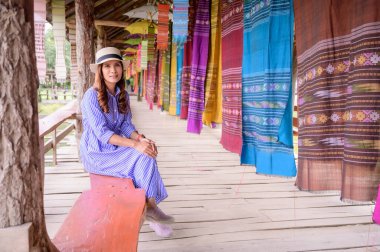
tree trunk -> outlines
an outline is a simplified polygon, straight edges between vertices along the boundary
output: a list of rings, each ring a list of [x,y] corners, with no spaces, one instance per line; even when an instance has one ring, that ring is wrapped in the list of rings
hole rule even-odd
[[[94,63],[95,59],[94,42],[95,28],[94,23],[94,1],[82,0],[75,0],[76,26],[76,43],[77,63],[78,67],[77,92],[79,104],[78,109],[78,115],[81,115],[80,102],[86,90],[93,84],[94,80],[94,75],[90,71],[90,64]],[[77,135],[77,142],[80,139],[82,131],[82,121],[81,116],[79,116],[76,123]]]
[[[1,82],[0,89],[0,132],[1,136],[0,147],[0,228],[4,228],[16,226],[29,222],[33,222],[33,230],[31,239],[32,245],[38,251],[56,251],[47,234],[45,223],[43,203],[43,168],[40,164],[37,95],[38,79],[34,46],[33,0],[8,0],[0,2],[0,78]]]

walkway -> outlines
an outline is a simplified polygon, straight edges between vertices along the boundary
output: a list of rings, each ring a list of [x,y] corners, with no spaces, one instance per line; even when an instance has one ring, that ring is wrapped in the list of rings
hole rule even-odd
[[[326,194],[314,194],[299,191],[294,186],[294,179],[277,178],[255,175],[253,167],[239,165],[239,157],[224,150],[219,143],[220,129],[204,128],[202,135],[186,134],[186,122],[155,110],[150,112],[145,102],[137,103],[136,97],[132,97],[132,108],[134,112],[134,120],[136,127],[148,137],[157,141],[159,148],[158,160],[160,171],[169,192],[169,198],[160,205],[166,212],[176,217],[174,236],[170,239],[159,238],[145,224],[141,229],[139,245],[139,251],[289,251],[319,251],[323,250],[368,251],[380,251],[380,226],[372,224],[371,216],[374,205],[349,205],[339,201],[339,196],[332,193]],[[48,231],[51,236],[55,234],[71,207],[82,191],[89,188],[89,179],[78,160],[75,138],[70,135],[58,150],[58,167],[46,167],[45,186],[45,208]],[[47,162],[52,157],[46,156]]]

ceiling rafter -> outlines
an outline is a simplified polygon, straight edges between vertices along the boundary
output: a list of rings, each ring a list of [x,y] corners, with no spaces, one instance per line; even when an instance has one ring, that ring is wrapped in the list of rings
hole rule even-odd
[[[166,2],[171,4],[173,0],[107,0],[88,0],[94,2],[94,6],[95,20],[112,21],[110,24],[113,22],[123,24],[127,24],[135,22],[140,19],[133,18],[123,15],[129,11],[144,5],[149,2],[151,3]],[[115,41],[119,42],[124,40],[128,35],[128,33],[121,24],[120,27],[108,26],[103,26],[105,32],[107,40],[111,41]],[[66,20],[66,34],[68,38],[69,29],[75,29],[75,0],[65,0]],[[47,0],[46,4],[47,10],[47,21],[51,23],[52,19],[52,13],[51,4],[52,0]]]

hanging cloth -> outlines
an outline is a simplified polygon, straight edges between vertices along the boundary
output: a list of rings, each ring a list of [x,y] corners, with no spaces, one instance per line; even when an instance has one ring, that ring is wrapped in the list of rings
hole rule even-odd
[[[139,38],[131,38],[124,41],[125,44],[136,45],[140,44],[142,40],[141,37],[137,37]]]
[[[65,26],[65,0],[52,0],[52,14],[53,32],[54,36],[56,53],[55,70],[56,78],[57,82],[64,83],[66,80],[66,74],[67,76],[65,61],[65,41],[66,37]]]
[[[184,48],[183,65],[182,72],[181,95],[181,102],[180,119],[187,119],[188,117],[189,98],[190,86],[191,78],[190,80],[191,73],[193,45],[192,40],[193,42],[193,34],[195,22],[195,12],[197,5],[197,0],[189,0],[189,14],[188,31],[188,35],[186,43],[184,44]]]
[[[169,110],[170,88],[169,77],[170,79],[170,53],[169,51],[165,51],[163,54],[162,69],[162,87],[161,91],[162,99],[162,110],[168,111]]]
[[[211,25],[210,44],[212,45],[209,50],[210,50],[208,61],[206,82],[205,89],[205,109],[203,113],[203,123],[208,126],[212,127],[215,126],[214,123],[222,123],[222,83],[221,76],[222,72],[221,65],[221,35],[220,14],[219,1],[213,1],[211,7]]]
[[[192,58],[190,90],[189,97],[188,119],[187,130],[188,132],[200,134],[202,127],[202,115],[204,108],[204,91],[208,57],[210,29],[210,0],[203,0],[198,3],[197,9],[195,14],[196,18],[194,29]]]
[[[170,84],[171,86],[170,79],[170,75],[171,51],[171,30],[172,26],[170,24],[169,26],[168,46],[168,50],[166,50],[164,54],[165,56],[164,75],[163,83],[164,87],[163,100],[163,108],[165,111],[169,111],[170,101]]]
[[[187,0],[173,0],[173,42],[174,42],[178,45],[182,45],[186,42],[188,29],[188,15],[189,1]]]
[[[160,50],[167,50],[168,48],[168,44],[169,24],[169,12],[170,6],[166,4],[158,4],[158,28],[157,45],[157,49]]]
[[[150,61],[154,59],[155,55],[155,27],[152,25],[148,27],[148,33],[147,37],[148,43],[148,61]]]
[[[142,61],[141,53],[142,47],[141,42],[138,47],[137,54],[137,59],[136,70],[139,72],[141,72],[141,59]]]
[[[148,42],[147,40],[143,40],[141,43],[141,68],[142,70],[146,70],[147,69],[148,51]]]
[[[380,51],[379,43],[380,39],[380,8],[378,0],[356,0],[348,1],[343,4],[339,1],[312,0],[308,1],[295,1],[295,23],[298,70],[297,76],[298,92],[299,143],[298,172],[296,184],[302,190],[318,191],[337,190],[341,191],[341,199],[348,201],[370,201],[376,199],[378,185],[380,181]]]
[[[36,59],[38,74],[39,79],[40,83],[45,83],[46,74],[46,70],[45,47],[45,33],[46,11],[46,0],[34,0],[34,18],[35,40],[35,45]],[[72,85],[76,85],[76,82],[72,81]],[[74,80],[72,73],[71,75],[71,80]],[[71,73],[75,71],[70,71]],[[75,78],[76,80],[76,75]]]
[[[152,60],[148,61],[148,74],[147,93],[147,101],[151,110],[153,109],[155,89],[156,78],[156,74],[157,62],[156,57],[153,57]]]
[[[170,99],[169,114],[172,115],[176,115],[176,111],[177,97],[176,98],[177,92],[176,82],[177,74],[177,45],[174,43],[172,43],[171,59],[170,70]]]
[[[138,79],[140,79],[139,76],[139,72],[136,71],[135,73],[134,82],[134,92],[137,96],[138,93],[139,85],[140,80]]]
[[[243,0],[233,0],[231,3],[230,0],[223,0],[222,5],[222,60],[222,95],[223,99],[222,106],[222,115],[223,119],[222,126],[222,133],[220,141],[224,148],[232,152],[239,154],[241,153],[242,143],[242,113],[241,109],[242,85],[242,64],[243,42]]]
[[[181,95],[182,77],[183,59],[184,51],[184,47],[182,46],[178,46],[177,48],[177,52],[176,67],[177,65],[176,72],[176,115],[179,116],[181,112],[181,99],[182,99]]]
[[[158,92],[158,99],[159,103],[157,104],[158,106],[159,109],[160,107],[163,111],[162,105],[163,106],[164,87],[165,70],[165,66],[166,56],[165,51],[160,51],[159,60],[160,58],[159,65],[159,70],[160,74]]]
[[[242,103],[243,121],[243,144],[241,156],[241,163],[256,166],[256,172],[261,174],[287,176],[296,176],[296,171],[292,138],[292,91],[291,86],[293,35],[293,15],[292,0],[281,0],[261,1],[251,0],[244,3],[244,32],[242,81],[243,81]]]

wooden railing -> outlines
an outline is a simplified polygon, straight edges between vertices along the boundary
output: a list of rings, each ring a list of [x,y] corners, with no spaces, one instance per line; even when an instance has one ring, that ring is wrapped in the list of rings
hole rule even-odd
[[[71,131],[75,129],[75,123],[71,123],[61,131],[57,132],[58,127],[62,124],[69,119],[75,119],[76,115],[77,107],[77,101],[72,101],[56,111],[49,115],[39,120],[39,134],[41,146],[41,158],[44,163],[44,154],[53,149],[53,165],[57,165],[57,147],[58,143],[66,137]],[[50,133],[52,133],[52,138],[45,143],[44,138]]]

